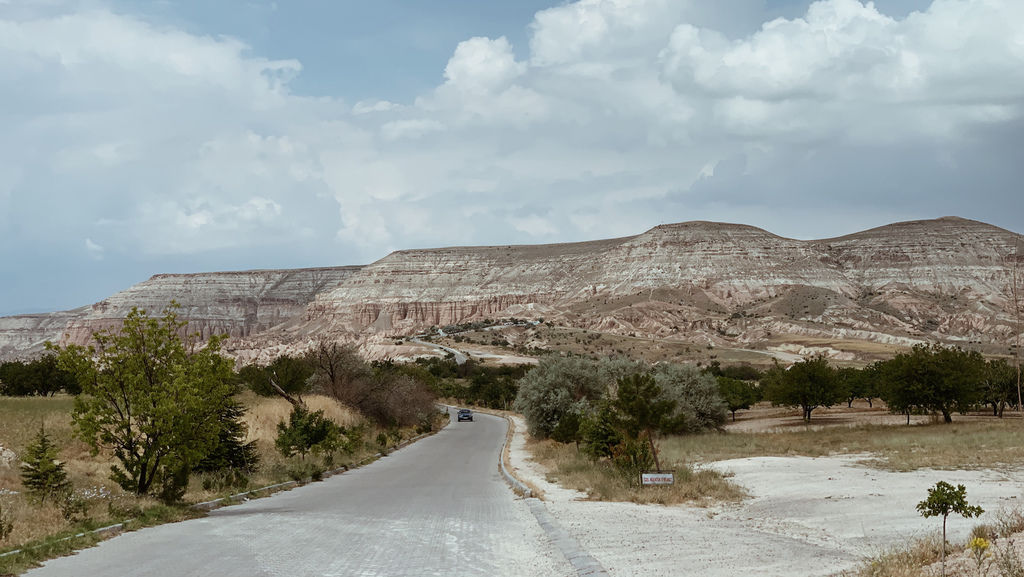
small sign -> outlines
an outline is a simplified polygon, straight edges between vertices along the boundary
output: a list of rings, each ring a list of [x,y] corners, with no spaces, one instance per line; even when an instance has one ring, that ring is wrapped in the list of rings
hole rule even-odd
[[[655,472],[641,473],[641,481],[642,485],[674,485],[674,472],[668,471],[670,472]]]

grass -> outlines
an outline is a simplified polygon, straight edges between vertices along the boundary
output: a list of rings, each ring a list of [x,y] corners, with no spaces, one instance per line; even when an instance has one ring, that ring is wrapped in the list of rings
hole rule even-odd
[[[870,425],[762,433],[730,432],[668,438],[661,442],[662,453],[667,460],[702,462],[761,456],[821,456],[839,454],[871,454],[862,461],[869,466],[892,471],[910,471],[923,468],[946,469],[972,469],[1002,467],[1018,467],[1024,465],[1024,435],[1020,435],[1021,422],[1007,419],[989,419],[949,424],[897,425],[889,426]]]
[[[890,549],[867,559],[854,570],[843,573],[844,577],[913,577],[939,575],[935,567],[941,560],[941,536],[935,535],[930,537],[917,539],[897,545]],[[1013,546],[1013,537],[1024,530],[1024,514],[1018,509],[1005,509],[998,512],[993,522],[976,526],[968,538],[983,537],[993,544],[988,557],[988,572],[980,574],[1020,577],[1020,573],[1007,570],[1012,567],[1021,567],[1020,559]],[[967,547],[965,542],[948,542],[947,547],[947,575],[955,577],[979,574],[977,565],[966,551]]]
[[[61,448],[60,455],[76,491],[86,501],[85,521],[75,523],[65,519],[59,507],[54,503],[33,504],[23,495],[18,462],[0,466],[0,504],[4,517],[13,522],[13,531],[0,545],[0,553],[27,547],[30,551],[0,558],[0,575],[21,572],[42,560],[66,554],[95,542],[99,536],[85,536],[63,541],[69,536],[134,518],[129,529],[180,520],[201,514],[185,507],[167,507],[150,498],[124,493],[109,477],[113,458],[103,453],[93,456],[85,443],[74,438],[71,417],[73,397],[59,396],[51,398],[22,398],[0,397],[0,446],[21,455],[36,434],[42,421],[51,439]],[[238,397],[246,409],[245,420],[248,426],[248,440],[255,441],[261,458],[261,467],[251,475],[246,486],[227,486],[214,475],[194,474],[184,499],[186,504],[204,502],[252,489],[292,480],[301,468],[304,477],[326,469],[356,464],[381,450],[376,441],[377,431],[372,425],[364,427],[363,441],[352,455],[337,455],[331,464],[309,457],[302,461],[297,457],[285,458],[274,447],[278,422],[287,419],[292,406],[284,399],[260,397],[247,391]],[[333,399],[318,395],[307,395],[303,400],[314,410],[324,410],[326,416],[347,427],[363,424],[362,416]],[[411,438],[415,433],[411,430],[402,430],[402,438]]]
[[[667,505],[683,503],[691,503],[703,506],[716,502],[741,500],[746,494],[720,472],[704,469],[695,470],[681,461],[664,460],[668,469],[675,469],[675,484],[670,486],[638,487],[635,481],[622,474],[608,462],[594,462],[576,450],[575,446],[548,441],[532,441],[529,447],[534,459],[551,471],[548,480],[585,493],[593,500],[634,502],[643,504],[650,503]]]

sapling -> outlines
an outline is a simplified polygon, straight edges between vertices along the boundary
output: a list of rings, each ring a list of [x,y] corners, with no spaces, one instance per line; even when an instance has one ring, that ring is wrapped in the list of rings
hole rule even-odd
[[[980,516],[985,511],[979,506],[968,505],[965,486],[961,484],[954,488],[951,484],[939,480],[934,487],[928,489],[928,498],[917,504],[917,509],[925,518],[942,515],[943,521],[943,528],[941,556],[942,562],[942,575],[945,576],[946,523],[949,515],[953,513],[969,518]]]

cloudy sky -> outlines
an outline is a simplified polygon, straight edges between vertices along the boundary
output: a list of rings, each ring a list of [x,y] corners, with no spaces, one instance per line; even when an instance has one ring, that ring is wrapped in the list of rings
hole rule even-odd
[[[715,0],[514,0],[243,1],[0,0],[0,314],[64,309],[89,304],[157,273],[369,263],[396,249],[453,245],[562,242],[635,234],[661,223],[701,219],[747,223],[795,238],[826,238],[896,221],[958,214],[1024,232],[1024,3],[1019,0]]]

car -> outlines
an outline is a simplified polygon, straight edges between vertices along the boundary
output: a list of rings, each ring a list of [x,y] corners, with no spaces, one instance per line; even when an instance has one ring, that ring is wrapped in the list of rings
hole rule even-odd
[[[457,419],[459,422],[464,421],[472,421],[474,420],[472,411],[468,409],[459,409]]]

